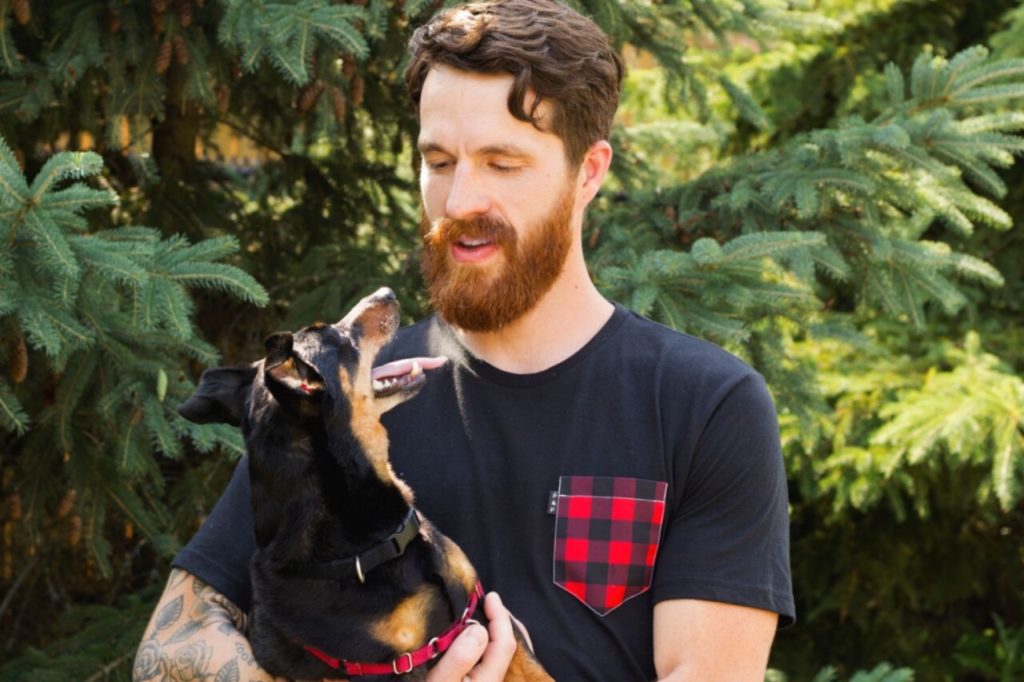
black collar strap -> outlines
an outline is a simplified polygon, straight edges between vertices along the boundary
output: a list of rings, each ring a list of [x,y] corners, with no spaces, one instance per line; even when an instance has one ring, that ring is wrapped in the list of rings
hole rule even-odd
[[[340,580],[356,577],[363,584],[367,574],[378,566],[402,555],[410,542],[419,534],[420,520],[414,508],[410,507],[409,511],[398,529],[382,541],[355,556],[328,562],[294,562],[292,573],[301,577],[317,579]]]

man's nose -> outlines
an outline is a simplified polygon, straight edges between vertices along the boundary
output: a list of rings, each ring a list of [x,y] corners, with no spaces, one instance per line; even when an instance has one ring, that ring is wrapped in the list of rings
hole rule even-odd
[[[446,218],[457,220],[464,220],[484,214],[491,208],[491,202],[488,194],[473,169],[467,164],[460,164],[455,170],[445,207]]]

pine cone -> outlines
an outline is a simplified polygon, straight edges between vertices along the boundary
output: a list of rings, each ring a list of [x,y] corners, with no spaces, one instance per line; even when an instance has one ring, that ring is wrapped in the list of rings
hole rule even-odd
[[[191,25],[193,18],[191,4],[189,0],[175,0],[175,10],[177,14],[180,26],[187,27]]]
[[[356,64],[354,58],[350,56],[343,59],[342,72],[345,77],[350,78],[355,74],[356,68]]]
[[[19,332],[11,341],[9,351],[10,355],[9,376],[11,381],[15,384],[19,384],[23,382],[27,376],[28,366],[28,356],[27,349],[24,338]]]
[[[69,521],[68,538],[68,542],[71,547],[77,546],[81,541],[83,532],[82,527],[82,521],[81,516],[76,514],[75,516],[71,517]]]
[[[131,541],[134,535],[134,528],[133,524],[126,522],[124,526],[124,536],[126,540]]]
[[[162,75],[168,70],[171,62],[173,47],[170,41],[165,40],[160,46],[155,65],[156,73]]]
[[[152,10],[158,14],[162,14],[167,11],[168,7],[168,0],[152,0],[151,2]]]
[[[77,496],[77,492],[74,488],[70,488],[62,498],[55,512],[56,518],[64,518],[70,513],[75,503]]]
[[[351,98],[353,106],[357,108],[362,105],[365,89],[365,84],[363,78],[357,74],[352,80],[350,90]]]
[[[304,114],[311,110],[316,105],[325,87],[323,80],[317,80],[304,88],[299,94],[297,104],[297,108],[300,113]]]
[[[21,493],[15,492],[8,498],[8,512],[10,520],[17,521],[22,517],[22,504],[20,494]]]
[[[184,38],[181,34],[175,34],[172,39],[173,47],[176,60],[180,65],[186,65],[189,60],[189,53],[187,44]]]
[[[332,85],[330,89],[330,94],[332,106],[336,119],[339,124],[344,124],[344,122],[347,106],[347,102],[345,96],[338,87]]]
[[[5,584],[9,584],[13,576],[13,522],[7,520],[3,525],[3,552],[1,553],[3,558],[2,567],[2,579]]]
[[[31,19],[31,8],[29,0],[12,0],[12,7],[15,18],[19,24],[24,25],[28,24]]]
[[[115,10],[108,7],[107,14],[108,29],[111,34],[116,34],[121,30],[122,24],[122,20],[120,14]]]
[[[230,104],[230,87],[226,84],[221,84],[216,91],[216,99],[218,112],[222,114],[226,113],[228,111]]]

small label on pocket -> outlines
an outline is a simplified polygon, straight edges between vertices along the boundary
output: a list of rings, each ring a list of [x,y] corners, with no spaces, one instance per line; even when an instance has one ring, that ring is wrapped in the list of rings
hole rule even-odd
[[[562,476],[557,497],[553,581],[600,615],[605,615],[629,599],[649,589],[664,519],[667,482],[622,477]]]

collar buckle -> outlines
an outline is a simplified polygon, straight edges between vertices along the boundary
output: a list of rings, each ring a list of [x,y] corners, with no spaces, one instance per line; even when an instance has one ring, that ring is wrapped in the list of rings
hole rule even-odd
[[[408,652],[403,654],[399,657],[392,661],[392,668],[395,675],[402,675],[407,674],[413,670],[415,666],[412,653]],[[403,668],[398,667],[400,663],[406,663]]]

